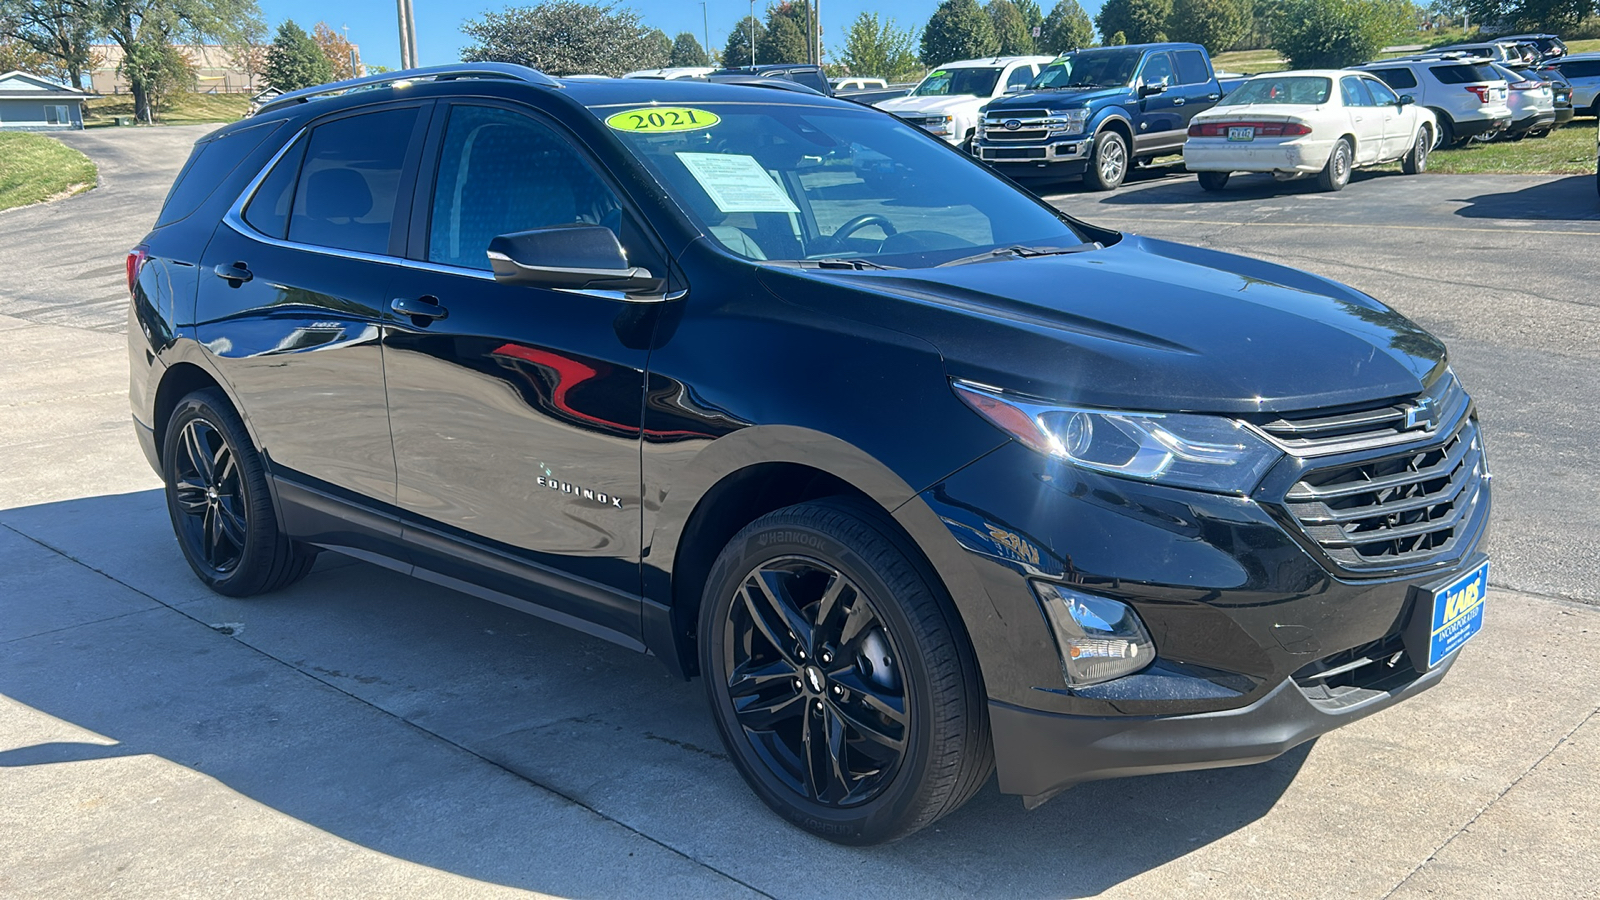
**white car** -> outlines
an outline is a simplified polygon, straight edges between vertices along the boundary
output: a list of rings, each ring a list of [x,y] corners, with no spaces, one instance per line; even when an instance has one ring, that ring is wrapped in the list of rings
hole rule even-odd
[[[888,86],[887,80],[883,78],[865,77],[839,77],[829,80],[835,92],[845,92],[875,90],[886,90]]]
[[[1025,56],[1021,57],[1001,57],[953,62],[934,68],[907,96],[881,101],[876,106],[953,144],[968,150],[984,106],[997,97],[1025,88],[1045,65],[1055,58],[1050,56]]]
[[[1324,191],[1338,191],[1348,182],[1353,168],[1400,160],[1407,175],[1422,172],[1440,131],[1433,113],[1394,91],[1376,77],[1347,70],[1302,70],[1256,76],[1234,89],[1219,104],[1193,117],[1182,153],[1187,170],[1198,172],[1201,186],[1210,192],[1224,188],[1231,172],[1265,172],[1281,177],[1317,176]]]
[[[632,79],[673,80],[696,78],[702,78],[716,70],[709,66],[690,66],[688,67],[671,67],[647,69],[627,73],[621,77]]]

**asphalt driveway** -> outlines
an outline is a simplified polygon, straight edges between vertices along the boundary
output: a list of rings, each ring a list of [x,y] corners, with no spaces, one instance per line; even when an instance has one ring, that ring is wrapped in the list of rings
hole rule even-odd
[[[1082,785],[1032,813],[991,787],[935,828],[888,847],[854,851],[820,842],[777,821],[751,796],[722,754],[698,684],[671,681],[652,660],[499,607],[326,553],[310,578],[279,595],[241,602],[208,594],[184,568],[158,490],[128,428],[120,255],[146,229],[195,129],[121,129],[71,136],[102,168],[102,187],[55,205],[0,214],[0,682],[0,896],[485,896],[534,892],[563,896],[1142,897],[1586,897],[1600,881],[1600,644],[1596,644],[1594,423],[1584,415],[1599,397],[1593,251],[1600,227],[1591,184],[1528,178],[1365,179],[1329,199],[1274,187],[1206,199],[1191,180],[1154,180],[1108,196],[1067,192],[1054,198],[1063,208],[1116,227],[1274,258],[1349,282],[1393,304],[1450,340],[1461,376],[1480,399],[1497,485],[1494,584],[1487,625],[1440,688],[1262,766]]]

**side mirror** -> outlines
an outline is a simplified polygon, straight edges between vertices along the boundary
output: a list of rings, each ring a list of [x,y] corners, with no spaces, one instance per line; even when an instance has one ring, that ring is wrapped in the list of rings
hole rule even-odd
[[[501,235],[490,241],[487,253],[497,282],[555,289],[617,291],[626,294],[659,294],[665,289],[665,280],[644,268],[629,266],[623,249],[615,233],[606,227],[589,225],[564,225]]]
[[[1168,88],[1167,82],[1163,79],[1155,82],[1141,84],[1138,91],[1139,97],[1145,97],[1160,94],[1166,92]]]
[[[1403,107],[1407,105],[1413,104],[1416,102],[1414,96],[1407,94],[1403,94],[1399,96],[1397,103],[1397,107]]]

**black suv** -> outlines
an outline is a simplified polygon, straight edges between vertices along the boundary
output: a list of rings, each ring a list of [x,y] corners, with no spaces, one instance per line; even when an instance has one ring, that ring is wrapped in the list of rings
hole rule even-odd
[[[1082,780],[1256,762],[1436,684],[1482,620],[1489,479],[1473,406],[1436,339],[1374,299],[1309,273],[1095,227],[1068,218],[937,139],[882,112],[813,95],[707,82],[559,81],[518,66],[482,64],[405,72],[286,95],[198,143],[146,239],[129,255],[131,398],[138,440],[162,477],[178,542],[197,575],[218,592],[242,597],[290,585],[325,547],[510,606],[653,655],[678,676],[702,676],[730,755],[757,795],[796,825],[837,841],[865,843],[902,837],[960,806],[997,768],[1000,789],[1035,804]],[[888,162],[899,177],[866,179]]]

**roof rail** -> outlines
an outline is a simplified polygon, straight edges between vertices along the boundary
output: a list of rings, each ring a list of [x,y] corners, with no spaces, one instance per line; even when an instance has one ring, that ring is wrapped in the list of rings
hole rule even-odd
[[[494,62],[477,62],[418,68],[367,76],[291,91],[274,98],[256,111],[257,115],[273,110],[323,97],[356,90],[371,89],[424,79],[438,81],[469,78],[513,80],[548,87],[560,87],[558,82],[535,69],[517,64]]]

